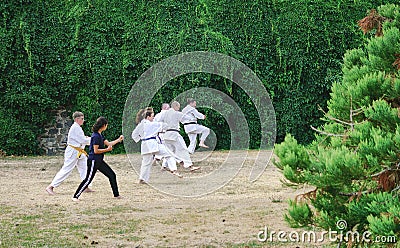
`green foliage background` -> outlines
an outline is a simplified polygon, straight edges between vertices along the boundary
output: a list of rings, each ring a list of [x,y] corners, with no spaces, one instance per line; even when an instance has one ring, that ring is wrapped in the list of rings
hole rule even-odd
[[[118,1],[90,0],[11,0],[0,2],[0,148],[9,155],[40,154],[37,138],[43,131],[43,126],[51,120],[51,111],[61,106],[73,111],[80,110],[86,114],[85,133],[89,134],[91,126],[99,115],[110,119],[110,127],[106,134],[111,140],[121,133],[121,119],[126,98],[132,86],[141,74],[154,64],[169,56],[191,51],[211,51],[227,54],[239,60],[251,68],[263,82],[273,101],[277,118],[277,142],[282,141],[286,133],[292,133],[300,143],[309,143],[313,137],[309,125],[319,126],[321,114],[317,106],[325,108],[331,85],[341,77],[341,61],[346,50],[358,46],[363,37],[356,24],[370,9],[385,3],[395,3],[396,1],[373,1],[301,0],[297,1],[275,0],[234,1],[228,0],[151,1],[143,0]],[[197,74],[177,78],[161,91],[154,100],[155,110],[163,102],[169,101],[185,89],[202,86],[213,87],[230,95],[244,110],[251,129],[251,147],[256,149],[259,126],[255,110],[244,93],[229,81],[209,75]],[[223,126],[227,123],[215,121],[217,114],[204,109],[209,119],[202,123],[219,132],[217,149],[228,148],[229,132]],[[121,152],[124,147],[120,146],[115,152]]]
[[[357,231],[359,233],[370,233],[370,242],[364,239],[348,239],[338,243],[338,247],[399,247],[400,227],[400,207],[399,203],[400,189],[400,85],[399,75],[400,27],[400,6],[393,4],[379,6],[374,16],[362,20],[363,26],[371,36],[363,42],[362,46],[347,51],[344,56],[342,69],[343,73],[342,80],[333,84],[327,106],[328,111],[324,114],[324,124],[320,126],[313,142],[307,145],[299,144],[293,136],[288,134],[283,142],[275,145],[274,152],[279,159],[273,163],[281,170],[288,184],[303,188],[306,184],[310,190],[297,196],[291,203],[285,218],[291,226],[310,228],[320,227],[327,230]],[[369,29],[373,20],[381,19],[382,35],[376,35],[377,28]],[[346,230],[337,224],[346,220]],[[387,241],[382,241],[383,236]]]

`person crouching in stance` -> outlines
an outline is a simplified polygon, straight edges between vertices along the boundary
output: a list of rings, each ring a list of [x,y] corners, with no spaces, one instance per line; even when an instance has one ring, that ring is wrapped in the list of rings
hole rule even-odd
[[[121,198],[119,193],[117,184],[116,175],[109,165],[104,161],[104,153],[112,151],[114,145],[118,143],[123,141],[124,137],[122,135],[117,139],[110,142],[103,136],[102,132],[106,130],[108,126],[108,120],[103,117],[99,117],[96,121],[92,128],[93,133],[91,137],[89,150],[89,154],[87,162],[87,173],[85,179],[81,183],[77,189],[73,197],[73,201],[79,201],[79,197],[92,181],[97,171],[98,170],[104,174],[108,178],[115,198]]]

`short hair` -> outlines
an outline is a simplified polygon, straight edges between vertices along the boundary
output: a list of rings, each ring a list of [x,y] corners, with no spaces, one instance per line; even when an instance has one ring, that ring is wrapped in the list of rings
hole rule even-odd
[[[78,111],[74,112],[72,116],[74,120],[75,119],[78,118],[82,116],[83,116],[85,115],[81,112]]]
[[[167,103],[163,103],[162,105],[162,109],[165,110],[166,110],[171,106]]]
[[[187,103],[188,105],[196,101],[192,98],[187,98]]]
[[[177,101],[173,101],[172,103],[171,101],[171,106],[172,108],[176,107],[180,107],[180,103]]]

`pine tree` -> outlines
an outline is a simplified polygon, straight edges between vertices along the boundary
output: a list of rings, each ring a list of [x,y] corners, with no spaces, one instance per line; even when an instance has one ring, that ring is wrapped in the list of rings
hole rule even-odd
[[[282,171],[287,181],[297,185],[309,185],[315,189],[290,202],[289,210],[285,218],[293,227],[320,227],[326,230],[341,230],[337,222],[344,219],[347,223],[347,230],[373,233],[369,239],[373,242],[378,236],[392,236],[387,242],[392,244],[398,242],[400,234],[400,76],[400,5],[382,5],[376,10],[372,10],[368,16],[357,23],[368,37],[360,48],[347,51],[344,57],[342,72],[342,80],[333,84],[324,117],[325,124],[318,128],[310,127],[316,131],[315,140],[308,146],[299,145],[289,133],[283,143],[275,145],[275,152],[279,160],[273,162]],[[367,240],[345,240],[348,247]]]

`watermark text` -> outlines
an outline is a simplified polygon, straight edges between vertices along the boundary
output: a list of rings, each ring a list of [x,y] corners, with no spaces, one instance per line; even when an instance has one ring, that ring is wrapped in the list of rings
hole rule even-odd
[[[260,230],[257,235],[258,242],[292,242],[311,243],[334,242],[340,242],[375,243],[397,243],[397,237],[393,235],[381,235],[373,236],[372,232],[366,231],[362,232],[348,230],[346,232],[347,224],[345,220],[341,220],[337,222],[337,227],[339,231],[329,229],[328,231],[322,231],[318,232],[313,230],[305,231],[297,232],[299,231],[278,231],[270,230],[266,225],[263,230]]]

